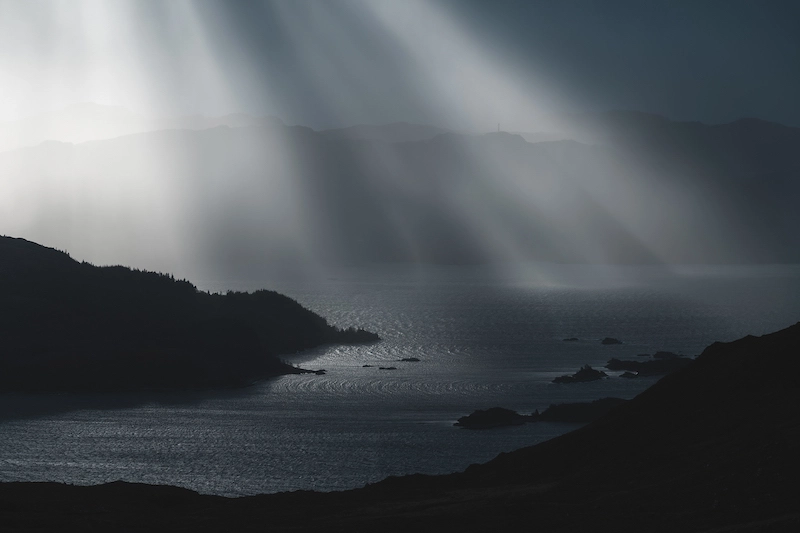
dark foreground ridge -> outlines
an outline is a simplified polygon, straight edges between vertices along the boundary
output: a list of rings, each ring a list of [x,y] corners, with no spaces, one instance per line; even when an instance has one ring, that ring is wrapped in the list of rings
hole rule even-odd
[[[382,531],[525,531],[582,532],[591,531],[770,532],[797,531],[800,524],[797,448],[800,437],[800,324],[772,334],[711,345],[687,367],[667,376],[634,399],[620,405],[588,426],[541,444],[497,457],[487,464],[472,466],[462,473],[445,476],[411,476],[392,478],[364,488],[340,493],[299,492],[234,499],[200,495],[183,489],[120,483],[79,488],[50,483],[0,483],[0,523],[5,531]]]
[[[189,282],[176,280],[171,276],[121,267],[99,267],[75,261],[65,253],[21,239],[0,236],[0,391],[125,391],[151,389],[175,389],[244,386],[266,376],[304,371],[281,362],[278,357],[327,343],[351,344],[378,341],[377,335],[356,328],[340,330],[329,325],[326,320],[287,297],[274,292],[210,294],[199,291]]]

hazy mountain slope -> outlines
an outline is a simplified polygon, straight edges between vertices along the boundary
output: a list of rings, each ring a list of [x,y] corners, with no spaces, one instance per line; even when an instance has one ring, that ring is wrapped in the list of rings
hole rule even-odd
[[[200,130],[225,125],[232,127],[241,127],[258,123],[261,119],[241,113],[215,117],[196,115],[166,117],[141,115],[119,106],[109,106],[92,103],[83,103],[69,106],[63,109],[12,121],[0,122],[0,152],[25,147],[35,146],[45,141],[56,141],[74,143],[106,139],[137,133],[167,129],[187,129]]]
[[[255,277],[269,269],[296,271],[316,265],[369,261],[419,261],[452,262],[537,260],[580,262],[800,262],[800,212],[794,205],[800,195],[797,165],[800,149],[798,129],[747,120],[723,126],[675,123],[656,117],[634,115],[600,123],[606,138],[593,146],[573,141],[527,143],[521,136],[502,133],[472,136],[447,133],[422,141],[396,142],[352,140],[268,121],[250,127],[160,131],[74,145],[56,143],[0,154],[0,229],[63,248],[96,263],[124,263],[198,278]]]
[[[399,122],[382,125],[359,125],[342,128],[323,130],[319,133],[331,138],[350,140],[361,140],[391,142],[402,142],[428,140],[449,130],[428,125]]]
[[[565,135],[612,148],[619,154],[620,158],[651,180],[672,181],[701,199],[708,206],[717,208],[717,217],[724,221],[729,231],[736,236],[744,250],[753,257],[762,257],[761,261],[776,260],[774,250],[798,244],[789,236],[800,224],[800,213],[795,206],[800,193],[800,129],[756,119],[742,119],[728,124],[708,125],[697,122],[671,121],[659,116],[632,112],[612,112],[568,116],[557,119],[558,129]],[[797,255],[790,253],[788,260],[797,261]]]

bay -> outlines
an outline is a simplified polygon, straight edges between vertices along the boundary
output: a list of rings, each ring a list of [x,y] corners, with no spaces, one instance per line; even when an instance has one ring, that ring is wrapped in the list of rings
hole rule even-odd
[[[285,358],[305,368],[326,369],[325,375],[294,375],[265,380],[243,390],[139,395],[0,395],[0,481],[53,481],[86,485],[117,480],[183,486],[204,493],[234,496],[305,489],[328,491],[355,488],[393,475],[454,472],[508,451],[540,442],[579,427],[573,424],[540,423],[486,431],[467,431],[453,427],[454,420],[477,409],[500,406],[527,413],[554,403],[591,400],[608,396],[631,398],[653,383],[655,378],[627,380],[610,371],[611,378],[584,384],[559,385],[550,383],[555,376],[573,372],[586,363],[601,368],[610,357],[629,358],[663,349],[694,356],[710,343],[774,331],[800,321],[800,265],[644,267],[537,265],[504,271],[480,266],[424,266],[384,265],[329,271],[315,280],[205,280],[197,284],[206,291],[273,289],[288,295],[342,327],[357,326],[377,332],[384,339],[375,345],[322,347]],[[600,345],[607,335],[624,341],[621,345]]]

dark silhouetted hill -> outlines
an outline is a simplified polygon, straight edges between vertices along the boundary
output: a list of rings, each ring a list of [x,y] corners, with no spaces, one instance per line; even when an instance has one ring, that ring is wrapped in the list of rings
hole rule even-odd
[[[251,531],[269,524],[271,531],[517,531],[712,532],[795,532],[800,524],[797,449],[800,433],[800,323],[777,333],[710,345],[695,361],[583,428],[535,446],[501,455],[487,464],[470,466],[464,473],[441,476],[409,476],[391,479],[356,490],[337,493],[298,492],[233,499],[199,495],[183,489],[117,483],[91,487],[73,487],[55,484],[0,484],[0,521],[9,531],[102,530],[118,527],[133,531]]]
[[[589,402],[570,403],[560,404],[552,404],[541,413],[537,410],[530,415],[523,415],[505,408],[495,407],[484,410],[477,410],[469,415],[460,417],[454,425],[468,429],[490,429],[498,427],[518,425],[535,422],[557,422],[580,423],[590,422],[606,414],[612,409],[626,401],[619,398],[608,397]]]
[[[104,391],[241,386],[260,378],[299,370],[281,362],[277,357],[327,343],[355,343],[376,341],[378,336],[358,329],[339,330],[286,296],[264,290],[251,293],[210,294],[201,292],[188,282],[175,280],[172,276],[120,267],[99,267],[74,261],[65,253],[21,239],[0,236],[0,391]]]
[[[608,377],[606,373],[602,371],[594,369],[590,365],[585,365],[573,374],[560,376],[553,379],[551,383],[558,383],[562,384],[587,382],[594,381]]]

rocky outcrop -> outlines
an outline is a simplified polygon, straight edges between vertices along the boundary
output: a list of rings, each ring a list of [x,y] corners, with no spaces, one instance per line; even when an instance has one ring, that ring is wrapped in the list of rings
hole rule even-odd
[[[98,267],[73,260],[68,254],[21,239],[0,236],[0,392],[107,392],[242,387],[268,376],[305,372],[281,361],[278,357],[325,344],[358,344],[377,341],[377,335],[358,328],[339,329],[290,298],[273,291],[206,293],[184,280],[176,280],[170,275],[131,269],[122,266]]]
[[[476,410],[470,415],[459,418],[455,425],[467,429],[487,429],[505,426],[520,425],[532,420],[530,416],[521,415],[515,411],[499,407],[495,407],[485,410]]]
[[[605,372],[594,369],[590,365],[586,365],[572,375],[559,376],[552,380],[553,383],[573,383],[595,381],[609,376]]]

